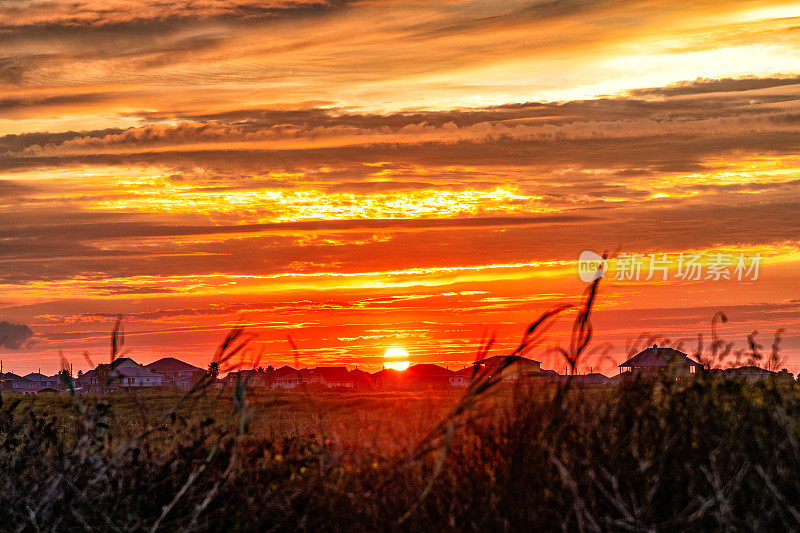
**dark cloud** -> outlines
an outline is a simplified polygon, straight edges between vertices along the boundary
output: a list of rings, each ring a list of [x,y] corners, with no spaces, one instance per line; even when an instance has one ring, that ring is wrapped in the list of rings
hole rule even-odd
[[[22,226],[18,224],[2,227],[3,235],[9,239],[33,238],[38,239],[46,236],[55,240],[75,238],[81,241],[149,237],[170,237],[225,234],[238,234],[270,232],[282,233],[301,232],[328,232],[417,229],[525,226],[590,221],[591,217],[574,214],[559,214],[557,215],[474,217],[468,218],[392,219],[319,220],[277,223],[188,226],[155,224],[146,222],[132,223],[115,223],[109,220],[102,224],[62,224]]]
[[[71,131],[61,132],[34,132],[18,134],[11,134],[0,137],[0,151],[18,152],[32,146],[40,146],[55,143],[61,143],[76,138],[88,136],[97,137],[101,137],[112,134],[118,134],[123,133],[124,129],[114,128],[112,129],[97,130],[82,132]]]
[[[0,198],[8,198],[13,199],[19,196],[36,190],[36,187],[8,180],[0,180]]]
[[[0,347],[5,347],[12,350],[18,350],[25,346],[27,342],[33,336],[33,332],[27,325],[19,324],[13,324],[3,320],[0,324]]]
[[[610,0],[539,0],[525,3],[521,7],[517,4],[510,2],[511,9],[506,9],[504,13],[485,16],[477,16],[481,12],[480,8],[476,7],[476,16],[471,17],[467,20],[445,26],[425,24],[410,28],[409,39],[426,40],[441,36],[448,36],[494,30],[527,23],[540,23],[548,20],[568,17],[582,13],[591,16],[592,12],[615,5],[636,4],[637,0],[614,1]]]
[[[109,36],[127,31],[147,34],[148,29],[170,30],[181,24],[203,22],[243,22],[252,23],[289,17],[314,16],[347,6],[352,3],[342,0],[274,1],[243,0],[233,4],[224,0],[210,0],[199,5],[191,0],[174,0],[159,2],[142,9],[135,4],[117,6],[112,11],[105,3],[95,0],[55,0],[44,2],[28,2],[17,5],[7,4],[0,6],[0,31],[8,36],[20,36],[37,32],[38,37],[77,35],[83,34],[88,30],[108,32]]]
[[[7,84],[20,85],[22,82],[24,71],[24,67],[19,61],[14,58],[0,58],[0,84]]]
[[[443,185],[435,185],[431,183],[404,181],[381,181],[377,182],[345,182],[327,187],[329,192],[375,193],[383,192],[426,189],[441,189]],[[466,184],[455,184],[448,188],[464,189]]]
[[[288,170],[330,166],[349,166],[354,162],[375,163],[386,161],[396,161],[423,166],[442,166],[454,164],[468,166],[502,166],[513,160],[518,168],[558,168],[578,165],[587,168],[624,169],[662,166],[668,172],[678,172],[682,168],[701,168],[706,158],[748,154],[783,154],[797,151],[798,133],[794,131],[765,131],[726,134],[722,131],[681,135],[640,135],[634,138],[603,138],[548,140],[521,140],[500,138],[478,142],[465,141],[454,143],[429,142],[396,144],[392,143],[324,148],[257,149],[253,147],[214,149],[173,150],[163,149],[158,151],[141,149],[134,153],[116,153],[27,157],[13,156],[0,157],[0,169],[13,170],[89,165],[162,165],[176,170],[198,168],[224,173],[254,173],[275,170]],[[686,162],[678,166],[667,166],[677,159]]]
[[[0,155],[0,169],[17,170],[29,168],[74,165],[167,165],[177,172],[200,165],[215,173],[246,175],[250,171],[304,169],[316,166],[338,166],[363,175],[364,169],[352,170],[362,163],[395,162],[401,165],[500,165],[506,159],[521,167],[576,165],[607,168],[633,176],[638,172],[705,172],[712,169],[704,159],[734,152],[790,152],[796,149],[799,120],[795,108],[800,96],[749,94],[744,102],[737,90],[707,98],[702,91],[689,101],[675,97],[659,101],[629,97],[555,103],[527,103],[476,109],[387,114],[345,113],[334,109],[242,110],[206,115],[161,114],[159,119],[181,120],[179,124],[153,124],[143,127],[80,132],[32,133],[0,137],[0,150],[6,148],[5,156]],[[36,98],[40,105],[57,105],[65,102],[110,98],[109,92]],[[726,80],[717,87],[779,83],[781,79]],[[390,186],[362,185],[343,174],[338,184],[329,185],[332,190]],[[28,100],[16,97],[0,103],[9,108],[23,108]],[[238,187],[244,183],[205,183],[197,186]],[[400,183],[396,175],[384,181]],[[193,144],[204,145],[195,151]]]
[[[95,93],[74,94],[51,96],[34,96],[12,97],[0,99],[0,111],[7,112],[17,110],[21,108],[29,109],[32,107],[61,107],[70,105],[90,103],[99,104],[112,101],[115,97],[114,93],[108,93],[99,92]],[[8,136],[0,139],[0,146],[6,138],[12,136]]]
[[[777,78],[756,78],[758,77],[712,79],[702,78],[689,82],[684,82],[673,86],[637,89],[628,92],[633,96],[675,96],[722,92],[738,92],[800,84],[800,76]]]

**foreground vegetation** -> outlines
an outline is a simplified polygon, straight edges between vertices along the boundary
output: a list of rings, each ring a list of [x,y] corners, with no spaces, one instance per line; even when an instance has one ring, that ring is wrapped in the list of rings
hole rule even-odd
[[[800,494],[800,388],[793,383],[715,381],[702,378],[691,382],[629,383],[616,388],[560,390],[533,386],[495,388],[491,401],[483,401],[436,429],[440,416],[459,403],[452,393],[403,393],[379,395],[332,393],[316,398],[316,415],[302,393],[259,395],[246,406],[238,400],[204,397],[163,418],[153,414],[158,406],[179,400],[176,394],[118,394],[81,399],[82,411],[68,400],[4,396],[0,408],[0,516],[3,529],[28,531],[103,530],[348,530],[513,529],[629,530],[796,529],[800,518],[794,505]],[[424,398],[433,396],[433,410]]]
[[[658,382],[624,382],[614,387],[584,388],[567,384],[521,383],[512,387],[479,374],[465,393],[442,391],[409,391],[390,393],[247,393],[246,382],[224,392],[199,385],[186,395],[154,391],[41,398],[0,395],[0,529],[19,531],[237,531],[510,530],[639,531],[772,530],[800,529],[800,402],[800,386],[793,381],[738,382],[709,373],[681,382],[666,375]],[[574,366],[590,341],[591,288],[578,316],[565,358]],[[520,355],[534,347],[547,322],[563,310],[558,308],[531,325],[515,354]],[[224,342],[216,359],[221,363],[242,348],[238,332]]]

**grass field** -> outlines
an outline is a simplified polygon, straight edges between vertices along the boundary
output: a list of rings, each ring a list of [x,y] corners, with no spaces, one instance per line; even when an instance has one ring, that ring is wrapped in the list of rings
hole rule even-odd
[[[257,392],[236,398],[236,391],[205,391],[174,410],[180,393],[145,391],[79,397],[3,395],[0,410],[0,513],[4,529],[22,531],[107,530],[111,531],[268,530],[464,530],[509,529],[627,530],[796,529],[800,522],[792,503],[800,496],[800,388],[794,383],[745,383],[701,378],[691,382],[632,383],[603,389],[533,385],[494,388],[458,414],[463,392],[448,390],[316,394]]]
[[[324,435],[349,449],[358,449],[378,454],[391,453],[414,446],[444,418],[464,392],[454,388],[429,388],[431,389],[378,392],[276,391],[269,389],[247,389],[247,399],[249,414],[248,434],[253,437],[270,439],[291,438],[305,438],[311,435]],[[98,396],[89,394],[80,396],[82,402],[95,402],[101,399],[112,406],[108,415],[109,432],[122,438],[130,438],[146,428],[158,425],[162,415],[170,410],[184,395],[182,391],[170,389],[135,389]],[[20,402],[19,409],[41,416],[55,415],[62,425],[74,417],[74,403],[68,395],[14,395]],[[202,416],[219,417],[233,410],[232,391],[210,392],[178,410],[178,415],[195,418]]]

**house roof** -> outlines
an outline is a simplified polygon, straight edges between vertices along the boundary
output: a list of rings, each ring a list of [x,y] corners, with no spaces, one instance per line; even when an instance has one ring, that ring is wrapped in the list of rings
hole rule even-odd
[[[144,367],[156,372],[172,372],[187,371],[204,370],[200,368],[180,360],[173,357],[165,357],[146,365]]]
[[[342,366],[335,367],[331,366],[329,367],[315,367],[314,372],[327,382],[340,382],[353,381],[348,375],[348,371],[346,367]]]
[[[436,364],[426,363],[413,365],[403,372],[407,375],[417,377],[446,377],[452,375],[453,372]]]
[[[281,368],[274,375],[276,380],[297,379],[297,378],[304,379],[310,379],[314,375],[314,371],[306,368],[302,369],[295,369],[291,367],[286,366]],[[281,370],[280,374],[277,373]]]
[[[724,369],[724,372],[731,374],[738,374],[761,375],[771,375],[775,373],[769,370],[753,365],[743,366],[744,367],[732,368]]]
[[[127,357],[120,357],[115,359],[110,364],[111,369],[114,369],[125,363],[131,364],[139,367],[143,366],[138,363],[132,359]]]
[[[372,379],[397,379],[401,376],[403,372],[395,369],[385,368],[372,374]]]
[[[541,362],[519,356],[510,355],[508,356],[494,356],[473,362],[473,365],[499,366],[516,363],[519,364],[539,364]]]
[[[371,383],[373,380],[373,375],[365,371],[358,369],[354,369],[349,372],[349,376],[352,381],[356,383],[362,383],[367,382]]]
[[[231,371],[225,376],[224,380],[245,379],[250,379],[255,376],[262,376],[266,377],[267,373],[254,369],[244,369],[246,370]]]
[[[658,348],[656,344],[651,347],[646,349],[619,365],[621,367],[666,367],[671,365],[680,366],[687,366],[702,367],[703,365],[691,359],[684,353],[672,348]]]
[[[23,377],[32,381],[56,381],[60,378],[58,375],[52,376],[47,376],[40,373],[31,373]]]
[[[152,378],[161,378],[161,375],[153,372],[146,368],[137,366],[137,367],[124,366],[113,369],[110,374],[110,377],[114,378],[127,377]]]
[[[298,371],[292,367],[286,365],[279,368],[272,372],[272,376],[277,379],[277,378],[281,378],[286,376],[290,374],[296,376]]]
[[[599,384],[608,382],[610,378],[600,373],[588,373],[590,374],[576,375],[566,375],[560,376],[560,379],[565,381],[570,380],[576,383]]]
[[[85,379],[93,378],[97,375],[97,371],[96,369],[92,369],[82,374],[80,378],[78,378],[82,380]]]
[[[5,380],[23,382],[29,382],[34,383],[31,381],[24,377],[18,375],[10,372],[4,374],[0,374],[0,379]]]

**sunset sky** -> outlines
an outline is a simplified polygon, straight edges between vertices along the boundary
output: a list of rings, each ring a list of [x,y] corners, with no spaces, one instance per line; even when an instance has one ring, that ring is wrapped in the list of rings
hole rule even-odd
[[[594,354],[580,365],[611,375],[641,332],[694,346],[699,332],[708,340],[711,317],[720,309],[730,318],[719,333],[743,349],[752,330],[768,352],[776,329],[785,328],[782,346],[788,370],[800,371],[800,3],[752,1],[449,1],[445,2],[217,0],[0,0],[0,332],[10,335],[0,354],[5,371],[55,373],[61,349],[77,370],[108,359],[109,332],[122,312],[130,356],[143,363],[171,355],[205,367],[227,328],[241,323],[259,335],[247,357],[275,365],[294,362],[286,334],[298,345],[302,365],[344,364],[377,371],[388,348],[404,348],[413,362],[435,362],[457,369],[472,361],[483,331],[497,332],[496,355],[509,352],[529,322],[554,305],[577,302],[586,284],[578,278],[577,259],[582,250],[623,254],[761,255],[758,279],[662,279],[603,280],[595,318],[595,345],[608,347],[609,360]],[[568,342],[569,314],[532,358],[562,372],[565,365],[546,348]]]

